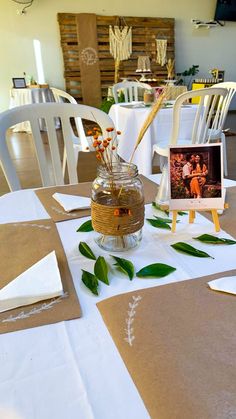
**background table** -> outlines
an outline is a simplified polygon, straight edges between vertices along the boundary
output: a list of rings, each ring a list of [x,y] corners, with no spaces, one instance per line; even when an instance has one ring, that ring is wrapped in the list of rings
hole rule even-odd
[[[19,88],[21,89],[12,88],[10,91],[10,102],[9,109],[19,106],[35,103],[55,102],[54,97],[52,91],[48,88]],[[26,121],[16,125],[13,129],[13,132],[20,132],[25,131],[31,133],[30,122]],[[41,121],[41,129],[44,129],[45,127]]]
[[[118,153],[125,161],[129,161],[141,128],[151,108],[139,107],[134,106],[141,106],[138,104],[116,104],[111,107],[109,114],[113,121],[117,129],[121,131],[121,135],[119,136]],[[153,145],[158,143],[158,141],[169,140],[170,138],[172,123],[173,107],[167,107],[160,110],[150,127],[145,134],[143,139],[135,153],[133,160],[133,163],[137,165],[140,173],[147,175],[151,174],[152,172]],[[192,129],[197,107],[196,105],[188,105],[181,110],[181,114],[180,133],[179,137],[183,140],[190,140],[191,138]]]
[[[78,219],[57,223],[57,227],[68,261],[82,310],[82,318],[74,320],[2,335],[0,337],[0,417],[15,419],[124,419],[148,419],[149,415],[106,327],[96,306],[97,302],[114,295],[139,289],[187,279],[229,269],[235,268],[235,246],[228,246],[222,263],[222,246],[211,246],[211,253],[215,258],[199,263],[199,259],[177,253],[169,245],[177,240],[177,235],[164,230],[155,229],[145,222],[143,238],[139,248],[123,253],[121,257],[130,258],[138,269],[156,259],[161,260],[179,269],[165,278],[144,280],[136,278],[132,281],[121,275],[113,276],[109,287],[103,283],[99,297],[92,295],[81,282],[81,268],[92,272],[93,261],[84,258],[78,251],[78,242],[85,241],[97,253],[108,259],[108,254],[94,245],[94,233],[77,233],[76,230],[86,219]],[[49,218],[47,213],[32,190],[23,190],[3,195],[0,199],[0,223],[14,222]],[[195,223],[189,226],[187,216],[183,216],[178,224],[178,239],[189,242],[193,236],[213,232],[213,225],[201,215],[197,215]],[[150,216],[153,210],[150,205],[146,207],[146,216]],[[226,186],[234,186],[236,182],[227,181]],[[225,237],[229,237],[226,233],[221,234]],[[160,178],[153,175],[152,179]],[[200,242],[197,248],[202,248]]]

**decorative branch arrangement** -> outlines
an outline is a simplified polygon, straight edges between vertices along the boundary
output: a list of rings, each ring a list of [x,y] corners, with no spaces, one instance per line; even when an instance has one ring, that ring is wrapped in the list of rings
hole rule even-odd
[[[167,71],[167,75],[168,73],[167,78],[169,80],[173,80],[175,76],[174,70],[175,60],[173,60],[170,58],[169,58],[166,65]]]
[[[113,169],[113,164],[118,162],[119,158],[117,154],[117,135],[119,135],[122,133],[119,131],[115,131],[113,127],[106,128],[107,136],[106,138],[103,138],[100,129],[94,126],[93,130],[88,130],[87,134],[92,142],[92,147],[96,152],[96,157],[100,162],[106,169],[108,173],[112,173]]]

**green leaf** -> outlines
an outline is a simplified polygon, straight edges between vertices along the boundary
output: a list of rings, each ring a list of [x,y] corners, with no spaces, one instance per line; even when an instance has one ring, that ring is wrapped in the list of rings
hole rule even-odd
[[[229,245],[236,244],[236,241],[234,240],[224,238],[220,238],[212,235],[207,234],[203,234],[203,235],[194,238],[192,239],[198,240],[205,243],[216,244],[225,244]]]
[[[114,265],[119,267],[122,271],[128,275],[130,280],[132,280],[134,276],[134,272],[135,272],[133,263],[130,261],[126,259],[111,255],[115,260],[116,262]]]
[[[155,203],[156,202],[152,202],[152,206],[156,209],[163,212],[168,216],[169,216],[169,211],[167,210],[163,210],[160,205]],[[182,211],[178,211],[178,215],[180,215],[180,216],[188,214],[187,212]]]
[[[94,254],[88,245],[84,242],[80,242],[79,245],[79,250],[83,256],[84,256],[90,259],[96,260],[96,258]]]
[[[189,213],[182,211],[178,211],[178,215],[183,216],[183,215],[187,215]]]
[[[80,232],[89,232],[94,230],[92,224],[92,220],[89,220],[85,222],[75,231]]]
[[[161,221],[158,219],[146,219],[153,227],[166,229],[171,230],[171,228],[168,223]]]
[[[95,263],[94,268],[94,273],[98,279],[108,285],[109,285],[108,274],[108,267],[106,262],[103,256],[99,256]]]
[[[83,270],[82,271],[82,281],[87,288],[90,289],[90,290],[93,294],[98,295],[98,281],[97,277],[93,274],[87,271]]]
[[[170,246],[172,247],[176,250],[178,250],[184,253],[186,253],[196,257],[200,257],[204,258],[209,257],[214,259],[214,258],[205,252],[197,249],[190,245],[183,242],[178,242]]]
[[[160,220],[158,221],[166,223],[171,224],[173,220],[169,218],[165,218],[159,217],[154,215],[155,219]],[[178,223],[179,221],[180,220],[175,221]]]
[[[177,269],[173,267],[165,264],[159,263],[154,263],[143,268],[138,272],[136,274],[137,277],[163,277],[167,275],[176,270]]]
[[[164,218],[160,217],[154,215],[155,219],[159,220],[161,222],[168,223],[172,223],[172,219],[168,218]]]
[[[168,216],[169,215],[169,211],[163,209],[160,205],[155,203],[156,202],[152,202],[152,206],[156,209],[163,212]]]

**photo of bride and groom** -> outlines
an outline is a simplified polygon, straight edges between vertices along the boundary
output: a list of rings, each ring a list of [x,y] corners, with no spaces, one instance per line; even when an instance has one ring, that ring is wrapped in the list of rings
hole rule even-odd
[[[187,153],[185,157],[187,163],[183,167],[182,177],[184,181],[184,184],[187,189],[187,193],[193,198],[202,198],[202,194],[203,188],[206,182],[206,178],[208,174],[208,170],[206,165],[203,160],[203,155],[199,153],[193,154]]]
[[[221,150],[221,145],[205,145],[185,146],[179,147],[175,146],[171,146],[169,159],[170,183],[171,199],[198,200],[204,198],[221,198],[222,194],[222,175],[223,171],[222,167]]]

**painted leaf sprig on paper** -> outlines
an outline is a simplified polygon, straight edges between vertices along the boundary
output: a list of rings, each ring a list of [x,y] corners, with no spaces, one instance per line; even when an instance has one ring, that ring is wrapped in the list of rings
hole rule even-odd
[[[75,231],[80,232],[89,232],[94,230],[92,224],[92,220],[89,220],[85,222]]]
[[[178,242],[176,243],[171,245],[175,250],[180,251],[184,253],[188,254],[195,257],[208,258],[208,257],[214,259],[214,258],[205,252],[195,248],[192,246],[186,243],[182,242]]]
[[[143,268],[138,272],[136,274],[137,277],[163,277],[168,275],[176,270],[177,269],[169,265],[160,263],[154,263],[156,264],[151,264]]]
[[[231,239],[222,238],[207,234],[204,234],[199,236],[192,239],[197,240],[198,240],[204,243],[213,244],[224,244],[231,245],[236,244],[236,241]]]

